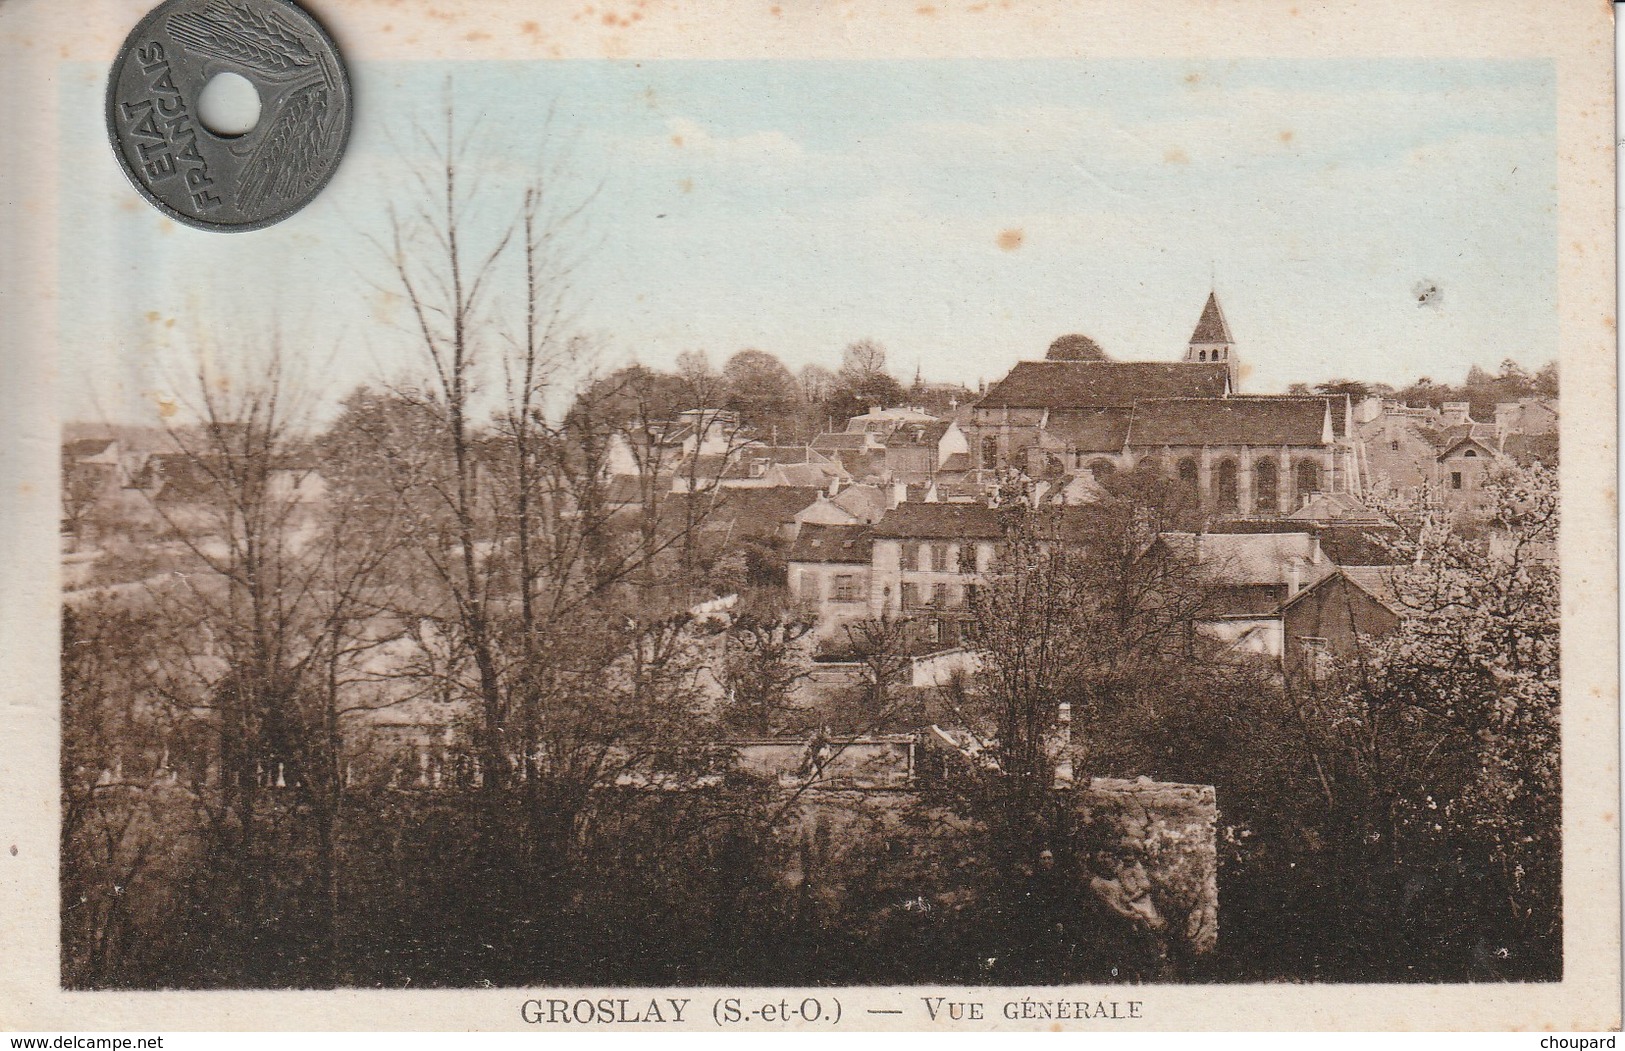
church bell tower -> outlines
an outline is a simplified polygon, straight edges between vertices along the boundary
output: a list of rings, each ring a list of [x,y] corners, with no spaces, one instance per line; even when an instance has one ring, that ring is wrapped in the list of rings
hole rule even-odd
[[[1218,362],[1227,364],[1231,391],[1237,390],[1237,369],[1234,353],[1234,345],[1228,325],[1214,291],[1210,293],[1195,329],[1191,335],[1184,361],[1190,363],[1207,363]]]

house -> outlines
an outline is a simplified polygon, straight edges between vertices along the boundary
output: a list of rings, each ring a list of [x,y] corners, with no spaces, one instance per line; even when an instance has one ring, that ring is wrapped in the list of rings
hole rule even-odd
[[[1544,435],[1557,433],[1560,427],[1560,419],[1556,399],[1527,397],[1512,402],[1496,403],[1494,425],[1497,438],[1504,438],[1509,435]]]
[[[992,564],[1004,530],[1000,512],[983,504],[939,503],[898,503],[872,528],[873,550],[869,600],[869,614],[905,616],[916,620],[919,641],[953,647],[967,640],[969,608],[977,588]]]
[[[1290,678],[1322,679],[1330,669],[1331,661],[1356,655],[1364,637],[1385,634],[1399,628],[1404,608],[1393,588],[1393,574],[1404,571],[1399,566],[1349,566],[1340,568],[1289,598],[1280,608],[1283,672]]]
[[[703,502],[706,511],[699,517],[701,533],[718,541],[724,546],[745,539],[767,542],[791,541],[798,531],[797,516],[825,495],[825,490],[809,487],[747,488],[718,490],[715,494],[699,494],[685,498]]]
[[[62,516],[65,528],[76,535],[89,515],[128,483],[120,445],[115,439],[85,439],[63,443],[61,450],[61,485]]]
[[[1324,555],[1316,537],[1309,533],[1162,533],[1147,551],[1147,558],[1165,552],[1194,565],[1207,592],[1203,610],[1192,625],[1199,634],[1224,644],[1231,652],[1281,660],[1284,634],[1281,616],[1283,604],[1337,569]]]
[[[934,480],[940,470],[963,472],[968,465],[968,444],[963,432],[953,420],[934,419],[930,421],[913,421],[900,424],[884,440],[884,470],[889,477],[911,483],[928,482]],[[963,458],[954,463],[955,457]]]
[[[638,421],[616,429],[606,438],[604,457],[605,471],[611,476],[631,476],[646,472],[663,473],[689,457],[719,457],[724,462],[741,442],[737,437],[740,427],[739,415],[731,410],[701,408],[680,411],[674,419]]]
[[[853,517],[855,521],[862,524],[873,524],[879,521],[894,503],[891,488],[870,484],[855,484],[842,487],[830,500]]]
[[[1356,435],[1365,460],[1368,483],[1379,486],[1388,486],[1401,493],[1413,492],[1431,482],[1434,459],[1438,450],[1430,436],[1436,430],[1437,418],[1431,409],[1415,408],[1394,402],[1370,399],[1377,402],[1378,411],[1361,413],[1368,418],[1356,426]]]
[[[852,479],[860,481],[880,478],[885,472],[885,446],[876,433],[866,431],[853,433],[832,431],[819,434],[809,445],[812,449],[827,459],[840,465]]]
[[[821,639],[840,638],[845,625],[870,616],[870,587],[873,540],[870,527],[860,524],[832,525],[809,523],[802,526],[791,545],[787,560],[787,585],[793,599],[816,612],[815,634]]]
[[[1347,493],[1316,493],[1301,507],[1289,514],[1282,516],[1284,521],[1309,525],[1379,526],[1385,522],[1384,518],[1354,496]]]
[[[1447,507],[1459,510],[1480,510],[1484,505],[1483,485],[1492,467],[1500,461],[1501,453],[1487,441],[1467,434],[1457,438],[1437,454],[1435,462],[1435,487],[1441,502]]]
[[[900,426],[911,423],[933,423],[938,418],[916,407],[899,407],[887,409],[875,404],[865,413],[849,418],[845,429],[848,434],[871,434],[881,443]]]
[[[824,487],[835,481],[846,481],[851,477],[840,464],[806,445],[776,446],[753,441],[742,445],[727,455],[703,454],[685,460],[676,470],[673,481],[674,491],[686,491],[691,484],[699,491],[715,486],[727,488]]]

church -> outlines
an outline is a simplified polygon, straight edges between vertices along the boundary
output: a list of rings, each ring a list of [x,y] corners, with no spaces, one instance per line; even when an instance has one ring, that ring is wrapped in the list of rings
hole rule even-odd
[[[1244,394],[1238,390],[1239,366],[1235,343],[1215,291],[1210,293],[1180,361],[1118,363],[1086,336],[1068,335],[1053,341],[1043,361],[1020,361],[976,403],[966,430],[973,468],[991,473],[1015,468],[1034,480],[1098,479],[1111,472],[1153,467],[1190,485],[1213,512],[1239,517],[1275,518],[1293,514],[1321,493],[1361,494],[1363,466],[1347,397]]]

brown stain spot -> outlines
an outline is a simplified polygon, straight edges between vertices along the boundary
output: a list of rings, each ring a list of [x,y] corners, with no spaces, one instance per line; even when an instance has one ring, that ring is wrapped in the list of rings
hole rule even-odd
[[[1612,811],[1607,811],[1602,814],[1602,819],[1604,823],[1610,825],[1614,824],[1615,816]]]
[[[1188,74],[1183,78],[1186,85],[1193,87],[1199,84],[1202,79],[1202,75],[1196,71]]]
[[[670,137],[671,144],[676,148],[683,148],[685,141],[683,136],[679,134],[675,134]]]
[[[540,28],[537,22],[533,21],[527,21],[521,24],[521,32],[527,35],[536,36],[540,36]]]
[[[679,181],[678,185],[681,192],[685,194],[692,193],[694,184],[692,178],[684,178]]]
[[[1294,132],[1290,130],[1284,130],[1279,133],[1280,141],[1284,144],[1290,144],[1294,137]]]
[[[1165,163],[1172,164],[1190,164],[1190,157],[1183,149],[1177,148],[1171,148],[1164,153],[1163,159]]]
[[[165,329],[172,329],[175,324],[175,318],[172,317],[165,320],[164,325]]]
[[[1571,246],[1574,251],[1579,254],[1585,254],[1585,248],[1582,242],[1577,240],[1572,242],[1571,241]]]
[[[31,483],[25,482],[21,482],[18,487],[19,494],[25,496],[33,495],[35,488]],[[12,851],[15,853],[15,849]]]
[[[176,415],[178,411],[178,406],[176,402],[159,396],[155,396],[156,407],[159,417],[163,419],[168,419]]]
[[[475,30],[464,35],[463,40],[470,42],[478,42],[491,39],[491,34],[487,33],[483,31]]]
[[[780,6],[776,5],[770,8],[770,14],[774,17],[782,17],[782,10]]]
[[[381,28],[381,32],[388,33],[393,31],[393,27],[392,24],[385,23]]]
[[[157,323],[160,319],[160,314],[156,311],[148,311],[145,315],[146,320],[150,323]]]
[[[916,8],[916,14],[923,16],[933,16],[937,14],[936,8],[928,5],[923,5]]]
[[[1616,319],[1611,315],[1606,315],[1604,318],[1605,325],[1613,332],[1616,328]]]
[[[1009,228],[1000,232],[995,241],[1001,250],[1011,252],[1020,248],[1024,241],[1024,232],[1018,228]]]

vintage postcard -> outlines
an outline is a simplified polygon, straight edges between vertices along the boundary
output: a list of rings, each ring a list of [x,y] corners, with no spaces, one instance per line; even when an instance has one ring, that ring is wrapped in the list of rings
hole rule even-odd
[[[326,0],[104,0],[74,5],[0,4],[0,83],[6,85],[4,423],[0,1028],[693,1030],[1610,1029],[1620,1025],[1612,14],[1604,3],[1153,0],[1147,3]]]

